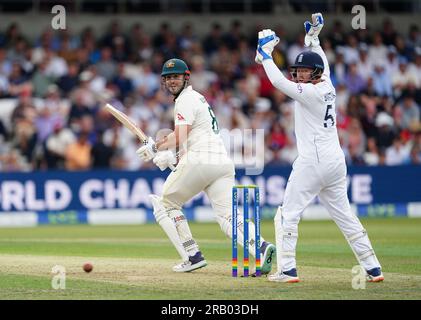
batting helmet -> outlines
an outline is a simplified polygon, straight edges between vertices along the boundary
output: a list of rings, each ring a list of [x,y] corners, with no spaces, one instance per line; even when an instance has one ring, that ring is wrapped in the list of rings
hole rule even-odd
[[[322,72],[323,74],[324,66],[323,59],[317,53],[310,51],[304,51],[306,52],[302,52],[296,57],[295,62],[290,68],[292,69],[292,74],[295,80],[296,74],[296,69],[299,68],[308,68],[313,69],[311,80],[313,80],[321,76]]]
[[[190,75],[190,73],[189,69],[187,65],[183,60],[174,58],[165,62],[162,68],[161,76],[164,76],[172,74],[181,74]]]

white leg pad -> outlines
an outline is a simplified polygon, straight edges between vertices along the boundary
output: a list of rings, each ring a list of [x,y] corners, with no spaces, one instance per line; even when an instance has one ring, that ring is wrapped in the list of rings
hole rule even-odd
[[[360,265],[361,265],[367,270],[378,267],[381,267],[379,262],[372,247],[371,243],[368,237],[366,230],[362,229],[362,230],[356,233],[349,235],[345,235],[345,239],[346,238]]]
[[[274,219],[275,225],[275,231],[277,254],[277,266],[278,272],[286,271],[296,267],[296,262],[295,258],[296,246],[298,238],[298,234],[297,229],[288,229],[284,228],[281,207],[278,207],[278,210],[276,214]]]
[[[161,227],[167,235],[170,240],[173,244],[180,256],[183,261],[188,261],[188,254],[184,248],[176,227],[173,221],[169,216],[163,205],[162,206],[161,198],[156,195],[151,194],[150,197],[154,209],[153,213],[157,222]]]
[[[217,216],[216,218],[222,230],[228,237],[232,239],[232,215],[227,215],[223,217]],[[238,212],[237,221],[237,242],[242,248],[244,243],[244,223],[242,214]],[[256,243],[255,234],[255,225],[251,220],[249,223],[249,254],[255,258],[255,241]],[[263,243],[264,239],[261,235],[260,238],[260,243]]]
[[[186,219],[182,211],[172,208],[167,210],[168,214],[171,219],[175,225],[183,246],[190,256],[194,255],[200,250],[196,242],[193,238],[190,228]]]

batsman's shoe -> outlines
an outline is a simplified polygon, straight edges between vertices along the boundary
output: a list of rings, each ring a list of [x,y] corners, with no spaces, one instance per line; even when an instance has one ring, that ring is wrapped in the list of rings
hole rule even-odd
[[[372,268],[374,269],[367,270],[367,281],[370,282],[380,282],[384,280],[384,277],[380,268]]]
[[[282,273],[278,272],[274,274],[268,276],[268,280],[274,282],[292,283],[296,283],[300,281],[297,274],[296,268],[294,268],[287,271],[283,271]]]
[[[206,266],[207,264],[206,260],[205,260],[200,251],[198,251],[194,256],[190,256],[188,260],[181,263],[173,267],[173,271],[176,272],[190,272],[192,271]]]
[[[276,254],[276,247],[271,243],[264,241],[262,244],[260,249],[262,262],[261,273],[264,274],[269,274],[272,268],[272,262],[274,261]]]

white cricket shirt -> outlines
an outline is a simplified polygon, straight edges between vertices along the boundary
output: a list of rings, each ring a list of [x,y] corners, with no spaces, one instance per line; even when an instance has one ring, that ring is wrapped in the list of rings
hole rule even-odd
[[[187,144],[187,152],[214,153],[227,155],[227,153],[222,139],[219,134],[219,130],[218,123],[212,109],[204,97],[190,86],[188,86],[183,90],[175,100],[174,117],[175,125],[191,125],[192,129],[188,135]]]
[[[316,84],[306,83],[296,83],[285,78],[281,71],[276,66],[272,59],[264,59],[263,64],[264,68],[269,79],[275,87],[290,97],[295,100],[295,133],[297,141],[298,158],[302,160],[316,162],[324,162],[345,157],[340,145],[336,125],[336,118],[335,105],[336,91],[330,80],[330,72],[328,63],[325,55],[320,46],[312,48],[312,51],[317,53],[322,57],[325,67],[322,77],[322,81]]]

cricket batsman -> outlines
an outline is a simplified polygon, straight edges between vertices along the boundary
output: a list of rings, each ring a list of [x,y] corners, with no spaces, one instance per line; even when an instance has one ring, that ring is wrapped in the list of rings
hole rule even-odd
[[[365,230],[357,217],[352,213],[347,195],[346,167],[344,154],[340,146],[336,126],[335,101],[336,93],[330,79],[329,64],[319,42],[318,36],[324,24],[322,13],[312,14],[312,24],[308,20],[304,24],[306,34],[305,45],[311,49],[300,53],[291,67],[292,82],[284,77],[273,61],[271,54],[280,39],[269,28],[258,33],[258,42],[255,61],[262,65],[273,86],[295,100],[295,133],[297,141],[298,156],[294,163],[286,188],[283,204],[279,207],[274,219],[275,225],[277,256],[277,272],[268,277],[269,281],[284,282],[299,282],[296,266],[296,247],[298,236],[298,225],[302,212],[317,195],[346,238],[359,263],[365,269],[368,282],[378,282],[384,280],[380,265]]]
[[[189,85],[190,71],[185,62],[179,59],[171,59],[164,63],[161,74],[163,86],[173,95],[175,104],[174,111],[174,131],[162,139],[155,142],[150,136],[148,143],[138,149],[137,153],[144,162],[152,160],[162,171],[169,167],[175,168],[165,181],[162,196],[150,195],[156,220],[163,229],[175,247],[182,259],[181,263],[173,267],[174,272],[189,272],[207,265],[207,263],[191,233],[188,223],[182,211],[182,206],[201,191],[205,192],[209,199],[217,220],[222,230],[228,237],[232,237],[232,200],[231,196],[234,183],[235,169],[233,161],[228,157],[225,147],[219,133],[218,123],[214,113],[204,97]],[[270,272],[275,253],[275,246],[261,238],[261,245],[262,273],[266,275]],[[249,245],[250,253],[255,253],[255,225],[250,222],[249,235]],[[243,245],[243,221],[240,214],[238,220],[238,244]]]

